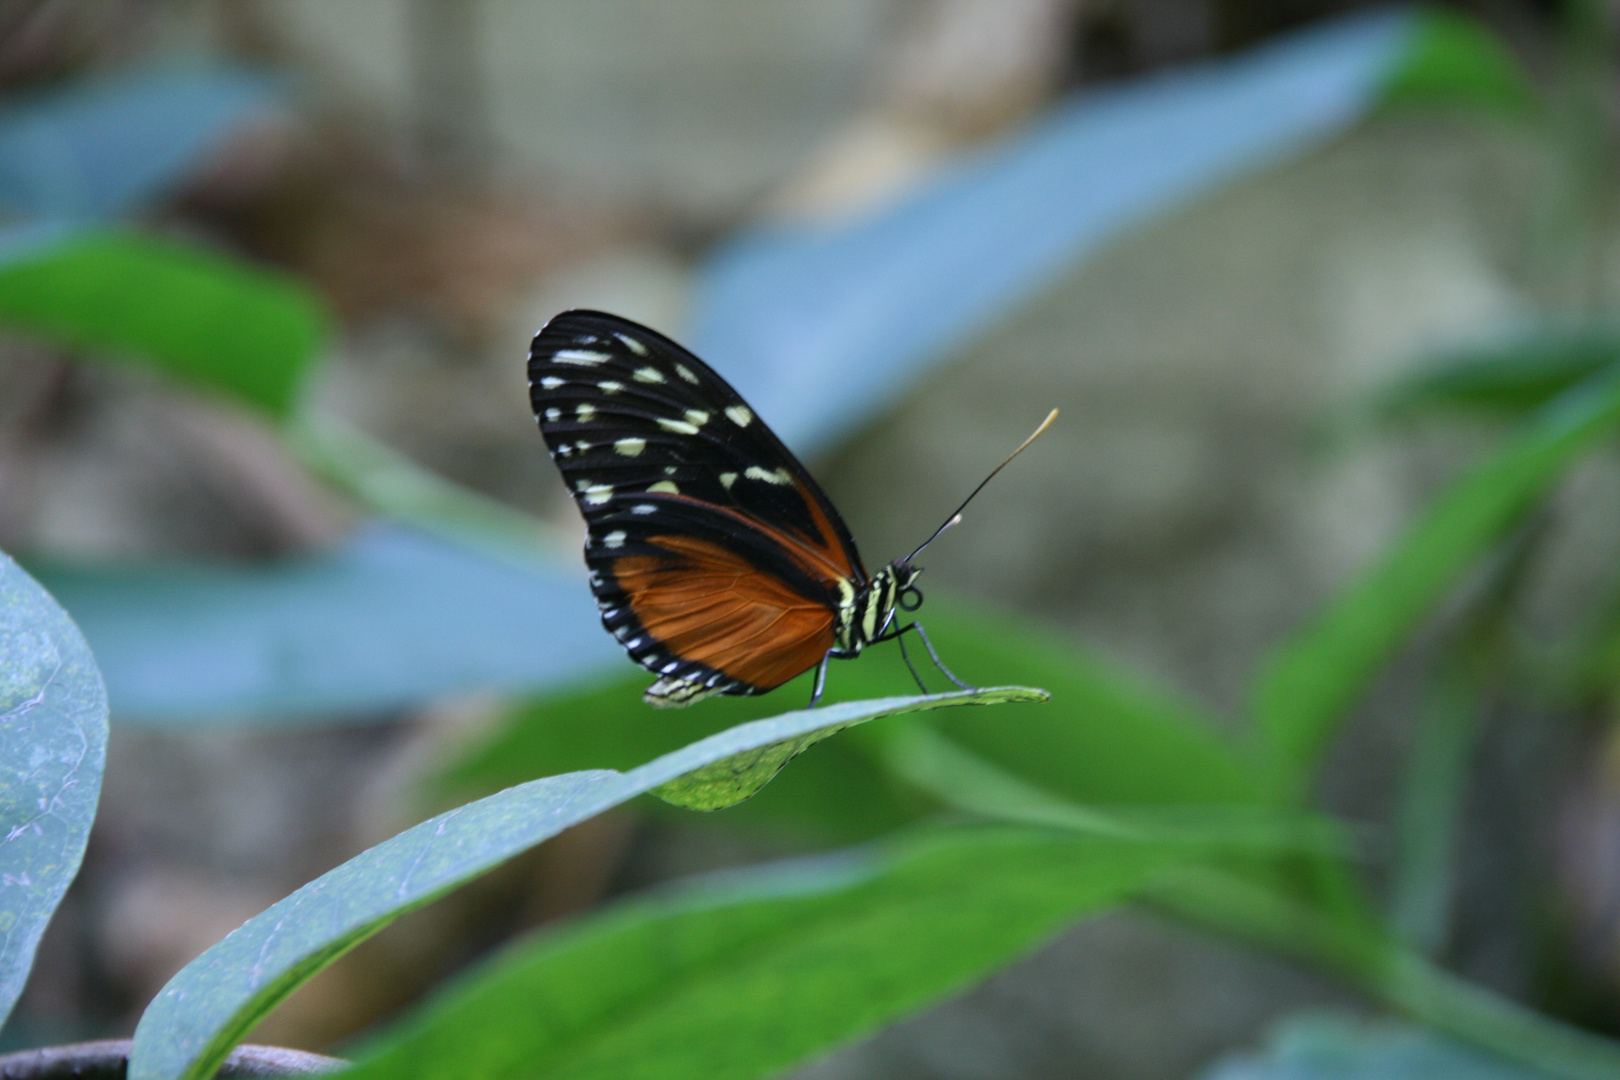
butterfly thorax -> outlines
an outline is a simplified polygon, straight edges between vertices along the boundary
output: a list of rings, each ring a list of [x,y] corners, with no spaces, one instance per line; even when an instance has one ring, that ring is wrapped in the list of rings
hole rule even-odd
[[[911,588],[920,571],[903,560],[896,560],[875,573],[863,586],[850,582],[843,583],[843,596],[838,607],[836,646],[840,652],[852,656],[858,654],[864,647],[881,638],[891,627],[900,595]]]

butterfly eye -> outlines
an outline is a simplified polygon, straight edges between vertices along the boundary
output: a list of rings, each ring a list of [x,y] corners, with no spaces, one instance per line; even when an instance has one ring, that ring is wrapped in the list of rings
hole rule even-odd
[[[897,603],[900,608],[908,612],[913,612],[919,609],[922,605],[924,597],[919,588],[914,585],[909,585],[901,590],[897,598]]]

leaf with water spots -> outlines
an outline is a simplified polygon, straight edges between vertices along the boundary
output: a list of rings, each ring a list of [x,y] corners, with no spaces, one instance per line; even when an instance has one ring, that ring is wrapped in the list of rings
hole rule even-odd
[[[8,1016],[28,976],[40,936],[79,867],[98,800],[106,753],[108,705],[103,682],[89,649],[74,623],[51,596],[4,554],[0,552],[0,1024]]]

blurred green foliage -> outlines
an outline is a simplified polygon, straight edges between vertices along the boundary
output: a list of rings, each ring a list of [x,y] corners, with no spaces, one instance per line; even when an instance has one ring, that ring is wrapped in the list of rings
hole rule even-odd
[[[324,307],[309,290],[283,276],[195,246],[181,245],[133,232],[97,230],[63,232],[11,251],[0,264],[0,323],[100,355],[144,362],[187,384],[222,394],[279,419],[289,416],[331,330]]]

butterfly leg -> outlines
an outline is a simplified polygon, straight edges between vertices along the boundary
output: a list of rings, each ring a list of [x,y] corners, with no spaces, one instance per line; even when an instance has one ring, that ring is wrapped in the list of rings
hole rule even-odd
[[[920,622],[912,622],[897,632],[897,637],[910,630],[914,630],[922,641],[934,665],[958,688],[964,690],[973,690],[978,688],[969,685],[958,678],[943,664]],[[904,646],[902,641],[902,650],[904,656]]]
[[[928,688],[910,659],[905,644],[902,630],[894,635],[902,654],[903,659],[917,684],[924,694],[930,693]]]
[[[823,658],[817,669],[812,696],[807,707],[812,708],[816,706],[823,694],[828,667],[835,650],[830,650]]]

